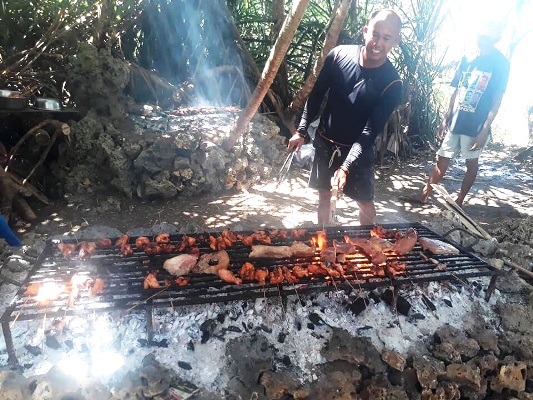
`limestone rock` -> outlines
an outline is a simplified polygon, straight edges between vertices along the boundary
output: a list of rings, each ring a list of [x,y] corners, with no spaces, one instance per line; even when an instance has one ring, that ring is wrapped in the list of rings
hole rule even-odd
[[[449,364],[446,369],[446,378],[453,382],[457,383],[461,386],[464,386],[472,390],[477,391],[481,390],[481,374],[479,368],[468,364]]]
[[[480,348],[478,343],[473,339],[466,336],[464,332],[460,330],[449,325],[444,325],[435,332],[437,342],[444,343],[450,343],[456,350],[460,355],[469,358],[476,356]]]
[[[497,376],[493,378],[490,385],[491,389],[499,393],[506,389],[514,390],[520,392],[524,391],[526,386],[526,379],[527,369],[525,363],[516,361],[511,358],[506,358],[506,363],[502,365]]]
[[[423,389],[435,389],[438,384],[437,378],[445,373],[445,368],[444,363],[434,358],[427,355],[421,356],[415,356],[413,360],[413,366],[416,370],[418,380]]]
[[[390,366],[395,369],[399,371],[403,371],[405,367],[406,363],[406,358],[394,351],[384,349],[381,354],[381,357],[383,361],[384,361]]]

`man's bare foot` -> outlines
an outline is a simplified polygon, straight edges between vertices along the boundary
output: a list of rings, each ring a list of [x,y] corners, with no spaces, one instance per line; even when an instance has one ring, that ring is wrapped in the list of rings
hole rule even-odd
[[[412,196],[400,196],[399,199],[401,201],[407,202],[413,204],[424,205],[428,204],[428,200],[423,198],[423,196],[419,195],[416,195]]]

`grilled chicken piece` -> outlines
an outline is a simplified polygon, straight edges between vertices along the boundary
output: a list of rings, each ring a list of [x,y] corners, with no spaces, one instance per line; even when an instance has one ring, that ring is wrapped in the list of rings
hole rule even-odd
[[[381,252],[391,251],[394,250],[394,246],[391,242],[386,239],[385,239],[378,237],[371,237],[369,240],[372,246],[376,251]]]
[[[292,272],[288,267],[284,266],[282,269],[284,278],[284,280],[288,282],[289,283],[298,283],[298,278]]]
[[[146,246],[150,244],[151,242],[149,238],[144,236],[139,236],[135,241],[135,245],[137,249],[143,250]]]
[[[144,247],[144,252],[148,255],[161,254],[162,252],[162,245],[159,245],[154,242],[151,242]]]
[[[299,241],[295,241],[290,247],[291,255],[297,257],[307,257],[314,256],[315,254],[315,248],[310,246],[309,246],[303,242]]]
[[[144,289],[153,288],[158,288],[161,286],[160,285],[157,279],[156,275],[157,274],[153,271],[146,276],[144,280],[143,287]]]
[[[217,274],[218,270],[223,269],[228,269],[230,262],[229,254],[225,250],[221,250],[214,253],[203,254],[200,258],[196,266],[194,267],[193,272],[209,274]]]
[[[240,285],[243,281],[239,278],[235,277],[231,270],[225,269],[219,269],[218,271],[217,269],[217,274],[220,279],[225,282]]]
[[[387,262],[384,268],[386,274],[389,279],[393,280],[396,275],[400,274],[404,274],[407,266],[406,262],[390,261],[388,262]]]
[[[271,244],[272,241],[270,236],[265,233],[267,232],[263,231],[257,231],[248,236],[244,235],[237,235],[237,238],[246,246],[251,246],[255,243],[265,244],[266,245]]]
[[[279,267],[275,267],[273,271],[269,273],[269,280],[270,284],[274,284],[275,285],[283,282],[284,278],[283,272],[281,268]]]
[[[101,238],[96,241],[96,246],[99,248],[107,248],[112,246],[113,244],[110,238]]]
[[[279,246],[257,245],[253,245],[252,250],[249,255],[250,258],[286,258],[291,257],[292,254],[290,246]]]
[[[73,244],[59,243],[57,246],[65,258],[69,258],[73,251],[75,251],[77,247],[77,244]]]
[[[376,241],[374,243],[367,239],[361,238],[351,238],[345,235],[345,241],[363,250],[363,251],[369,258],[372,263],[377,265],[382,263],[386,261],[386,255],[381,251],[376,250],[375,246],[381,246]]]
[[[249,262],[245,262],[239,271],[239,276],[241,277],[243,281],[253,281],[255,278],[255,267]]]
[[[320,260],[324,262],[331,263],[335,263],[336,261],[336,252],[334,247],[327,247],[321,251],[321,256]]]
[[[299,265],[297,265],[292,268],[292,273],[299,279],[305,277],[307,277],[309,273],[308,269],[303,267]]]
[[[125,244],[128,244],[129,239],[129,235],[124,234],[119,237],[115,243],[115,246],[120,247]]]
[[[394,251],[398,254],[402,255],[410,253],[416,244],[418,238],[418,234],[416,230],[412,227],[407,230],[405,234],[400,237],[394,244]]]
[[[172,244],[161,244],[160,246],[162,254],[163,253],[173,253],[177,251],[177,246]]]
[[[193,246],[196,244],[197,240],[195,237],[187,236],[188,235],[183,235],[181,243],[178,245],[176,250],[179,252],[183,252],[185,249]]]
[[[291,237],[295,239],[300,239],[304,238],[307,233],[307,230],[305,229],[292,229],[290,233]]]
[[[84,241],[79,243],[79,249],[78,258],[81,259],[87,259],[91,257],[94,253],[96,249],[96,243],[94,242],[88,242]]]
[[[96,278],[93,282],[92,286],[89,293],[89,297],[93,297],[99,294],[100,294],[104,293],[105,285],[105,284],[104,280],[100,278]]]
[[[189,282],[190,279],[187,277],[180,276],[173,281],[179,286],[186,286]]]
[[[310,264],[308,268],[309,272],[314,275],[317,275],[330,276],[334,278],[340,278],[341,274],[336,270],[327,267],[323,264],[318,265],[314,264]]]
[[[353,254],[357,253],[355,246],[350,243],[342,242],[340,242],[335,239],[333,241],[333,246],[337,254]]]
[[[371,236],[386,239],[396,239],[401,234],[399,230],[397,229],[386,229],[379,225],[375,225],[371,230],[370,232]]]
[[[266,279],[269,275],[269,274],[268,270],[264,269],[256,269],[255,274],[255,280],[257,280],[260,285],[264,286],[266,283]]]
[[[162,234],[157,235],[155,239],[155,242],[159,244],[166,244],[170,243],[170,235],[167,233],[160,233]]]
[[[450,244],[440,240],[430,238],[420,237],[418,240],[421,246],[424,250],[428,250],[434,254],[458,254],[461,252],[457,248]]]
[[[171,274],[177,276],[181,276],[190,273],[195,266],[197,262],[197,257],[193,255],[187,254],[182,254],[166,260],[163,264],[163,268],[167,270]]]
[[[123,244],[121,247],[120,255],[121,257],[125,257],[129,256],[133,254],[133,250],[130,244]]]

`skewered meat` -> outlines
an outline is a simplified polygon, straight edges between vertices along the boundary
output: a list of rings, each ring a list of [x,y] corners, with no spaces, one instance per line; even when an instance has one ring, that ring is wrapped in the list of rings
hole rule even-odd
[[[144,289],[153,288],[159,288],[160,286],[156,276],[156,273],[153,271],[146,276],[143,283],[143,287]]]
[[[84,241],[79,243],[79,249],[78,258],[81,259],[86,259],[91,257],[96,249],[96,243],[94,242],[88,242]]]
[[[414,228],[410,227],[403,236],[397,239],[394,245],[394,251],[398,254],[402,255],[410,253],[414,247],[417,241],[418,235],[417,231]]]
[[[163,264],[163,268],[167,270],[171,274],[176,276],[180,276],[188,274],[195,266],[197,261],[197,257],[189,254],[182,254],[166,260]]]
[[[287,230],[283,230],[273,229],[268,232],[268,235],[273,239],[275,238],[280,240],[284,240],[288,239],[289,234]]]
[[[322,250],[320,260],[324,262],[331,263],[335,263],[336,261],[336,251],[334,247],[327,247]]]
[[[289,283],[298,283],[298,279],[291,271],[288,267],[284,266],[282,269],[284,278],[285,281]]]
[[[297,257],[305,257],[314,256],[315,254],[315,248],[310,246],[309,246],[303,242],[299,241],[295,241],[290,247],[291,255]]]
[[[372,246],[376,251],[381,252],[392,251],[394,248],[394,244],[387,240],[379,237],[371,237],[369,240]]]
[[[308,269],[303,267],[299,265],[297,265],[292,268],[292,273],[299,279],[304,278],[302,277],[307,277],[309,273]]]
[[[300,239],[304,238],[307,233],[307,230],[305,229],[292,229],[290,235],[291,233],[291,237],[295,239]]]
[[[218,270],[223,269],[228,269],[230,262],[229,254],[225,250],[221,250],[214,253],[203,254],[200,258],[196,266],[194,267],[193,272],[203,273],[208,274],[217,274]]]
[[[434,254],[458,254],[461,252],[457,248],[450,244],[440,240],[430,238],[420,237],[418,240],[421,246],[424,250],[428,250]]]
[[[264,286],[266,283],[266,279],[269,275],[269,274],[268,270],[264,269],[256,269],[255,274],[255,280],[257,280],[260,285]]]
[[[96,241],[96,246],[99,248],[104,248],[111,247],[113,244],[110,238],[101,238]]]
[[[70,288],[70,291],[68,303],[68,307],[73,307],[76,300],[79,296],[80,290],[87,289],[91,281],[90,277],[86,275],[74,274],[71,279],[69,284]]]
[[[143,250],[146,246],[150,244],[150,242],[151,242],[149,238],[144,236],[139,236],[135,241],[135,245],[137,249]]]
[[[99,294],[100,294],[104,293],[105,285],[105,281],[101,278],[96,278],[93,283],[89,293],[89,297],[93,297]]]
[[[69,257],[74,250],[76,250],[77,246],[77,244],[73,244],[59,243],[57,246],[65,258],[69,258]]]
[[[219,269],[218,271],[217,269],[217,274],[222,281],[229,283],[233,283],[239,285],[243,282],[240,278],[235,277],[231,270],[225,269]]]
[[[170,235],[167,233],[162,233],[158,235],[157,235],[155,239],[155,242],[159,244],[167,244],[171,242]]]
[[[162,247],[154,242],[151,242],[144,247],[144,252],[148,255],[161,254],[162,252]]]
[[[176,252],[177,248],[177,246],[172,244],[161,244],[160,246],[162,254],[163,253],[171,253]]]
[[[239,271],[239,276],[241,277],[243,281],[253,281],[255,278],[255,267],[249,262],[245,262]]]
[[[176,251],[181,252],[182,252],[187,248],[191,247],[195,245],[197,240],[195,237],[187,236],[188,235],[183,235],[181,243],[178,245]]]
[[[187,277],[180,276],[173,281],[179,286],[186,286],[189,282],[190,279]]]
[[[386,229],[379,225],[375,225],[371,230],[370,232],[371,236],[376,237],[387,239],[394,239],[399,237],[401,232],[397,229]]]
[[[240,239],[244,246],[251,246],[255,243],[266,244],[266,245],[271,244],[271,236],[267,235],[265,231],[257,231],[248,236],[244,235],[237,235],[237,238]]]
[[[333,246],[337,254],[355,254],[357,251],[355,247],[355,246],[350,243],[344,242],[340,242],[335,239],[333,241]]]
[[[313,264],[309,264],[308,269],[311,274],[316,275],[330,276],[335,278],[339,278],[341,275],[338,271],[331,268],[329,268],[325,265],[321,263],[320,265]]]
[[[374,264],[380,264],[386,261],[386,255],[382,252],[376,250],[373,244],[370,240],[362,238],[351,238],[345,235],[345,241],[363,250],[364,253],[369,257],[370,261]]]
[[[279,246],[257,245],[253,245],[252,250],[249,255],[249,258],[289,258],[292,254],[290,246]]]
[[[279,267],[275,267],[273,271],[269,273],[269,280],[270,284],[274,284],[275,285],[283,282],[284,278],[283,272],[281,268]]]
[[[128,244],[129,239],[129,235],[124,234],[119,237],[115,243],[115,246],[120,247],[125,244]]]
[[[121,247],[120,256],[122,257],[126,257],[133,254],[133,250],[130,244],[123,244]]]

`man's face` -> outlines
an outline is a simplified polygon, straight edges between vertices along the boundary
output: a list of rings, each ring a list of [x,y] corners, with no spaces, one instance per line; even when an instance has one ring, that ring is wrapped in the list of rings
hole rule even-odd
[[[366,50],[366,59],[372,63],[378,65],[380,65],[385,62],[388,54],[392,48],[400,43],[400,37],[399,26],[389,18],[383,19],[372,19],[369,23],[363,30]]]

